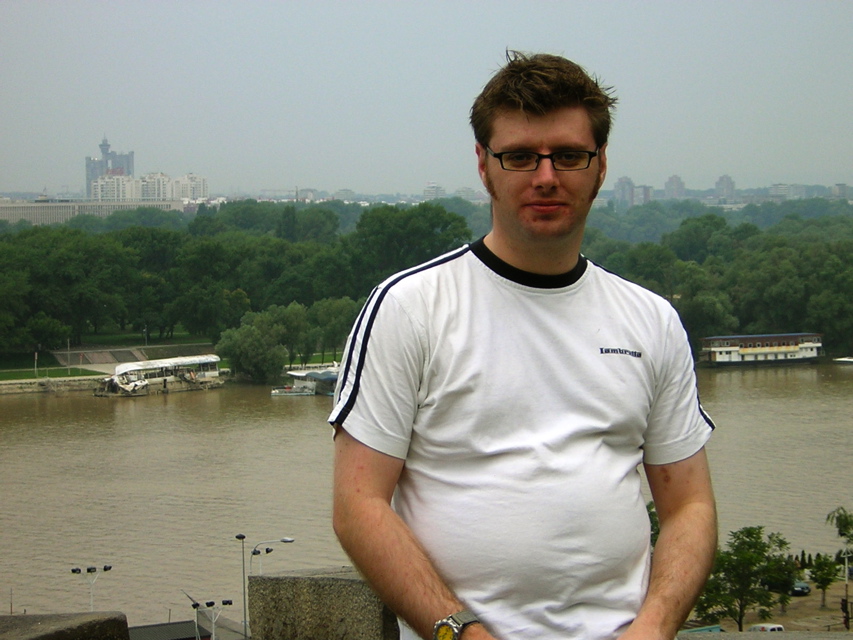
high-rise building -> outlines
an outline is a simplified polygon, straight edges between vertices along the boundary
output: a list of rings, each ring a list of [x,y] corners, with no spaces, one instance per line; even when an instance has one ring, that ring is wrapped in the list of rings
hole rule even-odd
[[[189,201],[206,200],[209,196],[208,187],[206,178],[190,174],[174,179],[163,173],[151,173],[138,178],[121,175],[108,175],[102,176],[92,181],[91,200],[121,202],[134,200],[151,201]]]
[[[685,185],[682,179],[677,175],[673,175],[665,182],[665,197],[668,199],[684,199],[686,191]]]
[[[122,175],[108,175],[99,176],[90,183],[90,199],[98,201],[110,201],[115,202],[139,200],[141,197],[141,185],[140,181],[131,177]]]
[[[428,182],[424,190],[423,195],[424,199],[427,200],[442,198],[446,197],[446,190],[442,187],[436,183],[432,182]]]
[[[715,187],[716,195],[719,200],[725,203],[730,203],[735,201],[735,184],[732,178],[728,175],[722,175],[717,181]]]
[[[648,185],[638,185],[634,187],[633,204],[638,205],[649,203],[653,200],[654,188]]]
[[[174,179],[172,183],[172,196],[176,199],[201,200],[206,200],[209,196],[208,184],[206,178],[192,174],[188,174]],[[313,193],[309,190],[303,190],[303,192],[297,192],[297,199],[302,198],[307,200],[311,200],[315,199]]]
[[[633,181],[627,177],[622,177],[617,180],[617,182],[614,188],[614,198],[620,209],[624,209],[629,208],[634,205],[635,187]]]
[[[86,192],[87,198],[93,198],[92,182],[103,176],[127,176],[132,177],[134,173],[134,152],[122,154],[110,151],[110,144],[105,136],[99,146],[102,158],[86,157]]]
[[[172,199],[172,180],[166,175],[162,173],[152,173],[141,176],[141,198],[144,200],[167,200]]]

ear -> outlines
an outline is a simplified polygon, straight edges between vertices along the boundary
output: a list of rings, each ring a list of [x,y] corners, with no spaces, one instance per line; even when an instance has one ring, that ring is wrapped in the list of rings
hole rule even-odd
[[[599,162],[599,184],[603,185],[606,176],[607,166],[607,160],[606,156],[607,142],[599,150],[598,154]]]
[[[488,188],[486,176],[486,164],[488,156],[484,146],[478,142],[475,145],[475,150],[478,160],[478,170],[482,184]]]

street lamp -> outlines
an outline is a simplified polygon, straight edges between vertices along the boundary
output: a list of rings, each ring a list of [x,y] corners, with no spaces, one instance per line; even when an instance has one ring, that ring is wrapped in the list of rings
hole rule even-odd
[[[241,542],[242,570],[243,606],[243,632],[244,640],[247,640],[249,636],[248,627],[247,586],[247,578],[245,558],[245,544],[246,536],[240,532],[234,537]],[[258,543],[251,551],[249,573],[251,573],[252,567],[252,560],[255,555],[261,555],[262,552],[258,549],[259,546],[281,542],[286,543],[294,542],[294,538],[284,537],[277,540],[266,541]],[[265,553],[270,553],[273,549],[268,547]]]
[[[252,574],[252,561],[255,556],[259,556],[259,570],[258,575],[262,575],[262,561],[263,555],[271,553],[274,549],[271,547],[265,547],[262,553],[260,546],[277,543],[290,543],[294,542],[294,538],[284,537],[277,540],[272,540],[260,542],[253,548],[251,553],[249,573]]]
[[[248,640],[247,600],[247,586],[246,582],[247,578],[246,574],[245,555],[245,535],[241,533],[234,537],[241,542],[242,570],[243,609],[243,632],[244,640]]]
[[[210,640],[216,640],[216,622],[221,614],[223,606],[231,606],[234,602],[228,598],[221,601],[221,606],[212,600],[201,603],[195,600],[184,592],[192,600],[192,607],[195,611],[196,637],[200,637],[198,629],[198,613],[201,612],[207,616],[211,623],[211,633]]]
[[[112,565],[104,565],[101,567],[90,566],[86,568],[84,573],[82,569],[78,567],[71,568],[72,573],[80,575],[88,581],[90,589],[90,611],[94,612],[94,584],[102,573],[112,570]]]

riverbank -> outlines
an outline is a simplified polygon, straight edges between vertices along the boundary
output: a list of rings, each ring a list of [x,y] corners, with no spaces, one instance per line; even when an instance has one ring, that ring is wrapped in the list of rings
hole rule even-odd
[[[843,581],[839,581],[827,588],[826,608],[821,608],[822,593],[811,584],[812,590],[808,596],[792,597],[784,614],[777,605],[769,622],[783,625],[786,631],[837,632],[847,632],[842,623],[842,614],[840,608],[840,604],[845,592],[845,585]],[[754,624],[761,622],[755,612],[751,612],[746,615],[744,625],[745,630]],[[729,619],[720,621],[723,631],[738,632],[737,625]]]
[[[0,382],[0,395],[26,393],[56,393],[85,391],[94,392],[98,382],[105,377],[113,374],[118,363],[183,356],[200,355],[214,352],[214,346],[209,343],[192,343],[187,344],[127,347],[111,347],[107,346],[51,352],[62,367],[82,368],[95,372],[91,375],[63,377],[40,376]]]
[[[93,393],[98,383],[106,374],[98,374],[100,375],[60,378],[52,378],[48,377],[24,380],[0,381],[0,395],[28,393],[54,393],[87,391]]]

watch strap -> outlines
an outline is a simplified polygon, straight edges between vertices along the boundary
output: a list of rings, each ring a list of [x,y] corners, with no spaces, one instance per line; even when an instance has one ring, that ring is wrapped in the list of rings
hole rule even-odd
[[[470,624],[474,623],[479,622],[479,620],[474,613],[466,609],[454,614],[448,617],[453,619],[462,628]]]

